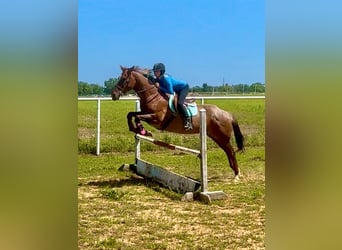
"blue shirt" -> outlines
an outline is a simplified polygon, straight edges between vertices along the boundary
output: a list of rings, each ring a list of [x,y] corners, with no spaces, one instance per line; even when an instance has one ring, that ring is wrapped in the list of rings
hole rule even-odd
[[[174,92],[178,93],[189,84],[185,81],[177,80],[166,74],[164,74],[161,78],[157,79],[158,84],[159,82],[160,89],[163,93],[174,94]]]

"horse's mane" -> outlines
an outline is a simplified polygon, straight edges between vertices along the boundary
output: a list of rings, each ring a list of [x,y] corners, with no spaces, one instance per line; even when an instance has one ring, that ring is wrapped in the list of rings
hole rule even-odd
[[[147,68],[142,68],[138,66],[133,66],[132,69],[137,72],[141,74],[146,77],[151,74],[150,73],[151,70]]]

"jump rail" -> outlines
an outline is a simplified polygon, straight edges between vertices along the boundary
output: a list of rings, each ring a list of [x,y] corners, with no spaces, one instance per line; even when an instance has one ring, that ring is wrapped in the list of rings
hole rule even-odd
[[[200,113],[201,124],[200,135],[201,150],[197,150],[171,144],[156,140],[152,138],[137,134],[135,137],[136,141],[135,164],[130,165],[130,169],[134,171],[137,174],[144,177],[149,178],[160,183],[177,192],[185,194],[181,200],[190,201],[197,199],[209,203],[213,200],[226,199],[227,195],[222,191],[209,192],[207,182],[207,153],[206,130],[206,111],[201,108]],[[161,167],[148,162],[141,159],[140,148],[140,141],[142,140],[163,147],[173,150],[178,150],[197,155],[200,159],[201,177],[201,182],[189,178],[178,174]]]
[[[136,134],[136,138],[139,139],[147,141],[152,143],[158,146],[164,147],[173,150],[178,150],[183,151],[189,153],[195,154],[199,156],[200,156],[200,151],[198,150],[188,148],[171,144],[163,142],[164,141],[159,141],[152,138],[148,137],[138,134]]]

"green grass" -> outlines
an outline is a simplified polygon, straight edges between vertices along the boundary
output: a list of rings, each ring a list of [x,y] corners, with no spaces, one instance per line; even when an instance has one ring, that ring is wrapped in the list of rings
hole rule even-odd
[[[198,202],[181,202],[181,195],[130,173],[117,170],[123,163],[134,163],[134,135],[127,129],[126,114],[135,109],[135,101],[101,101],[101,156],[94,155],[96,148],[95,136],[96,130],[96,102],[79,101],[79,154],[78,158],[79,206],[79,249],[265,249],[265,170],[264,125],[265,109],[264,100],[213,100],[207,101],[235,114],[246,139],[246,152],[237,154],[237,158],[242,175],[240,182],[233,182],[233,171],[229,168],[224,152],[208,138],[208,191],[221,190],[229,195],[228,200],[214,201],[208,205]],[[200,178],[199,159],[191,155],[160,148],[146,142],[142,142],[141,155],[143,159],[181,174],[195,178]],[[186,147],[197,148],[198,136],[189,136],[160,132],[145,125],[158,139]]]

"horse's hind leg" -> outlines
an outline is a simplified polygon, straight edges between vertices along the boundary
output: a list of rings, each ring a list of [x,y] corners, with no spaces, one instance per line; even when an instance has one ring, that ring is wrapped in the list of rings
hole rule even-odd
[[[235,175],[234,179],[235,181],[239,180],[240,170],[239,172],[238,164],[236,159],[234,150],[231,144],[230,143],[229,138],[226,138],[225,140],[224,136],[220,138],[212,138],[224,151],[225,152],[228,159],[229,164]]]
[[[223,146],[222,148],[225,152],[227,156],[230,166],[234,172],[235,175],[234,180],[239,180],[240,170],[239,172],[238,164],[236,159],[234,150],[229,141],[224,148]]]

